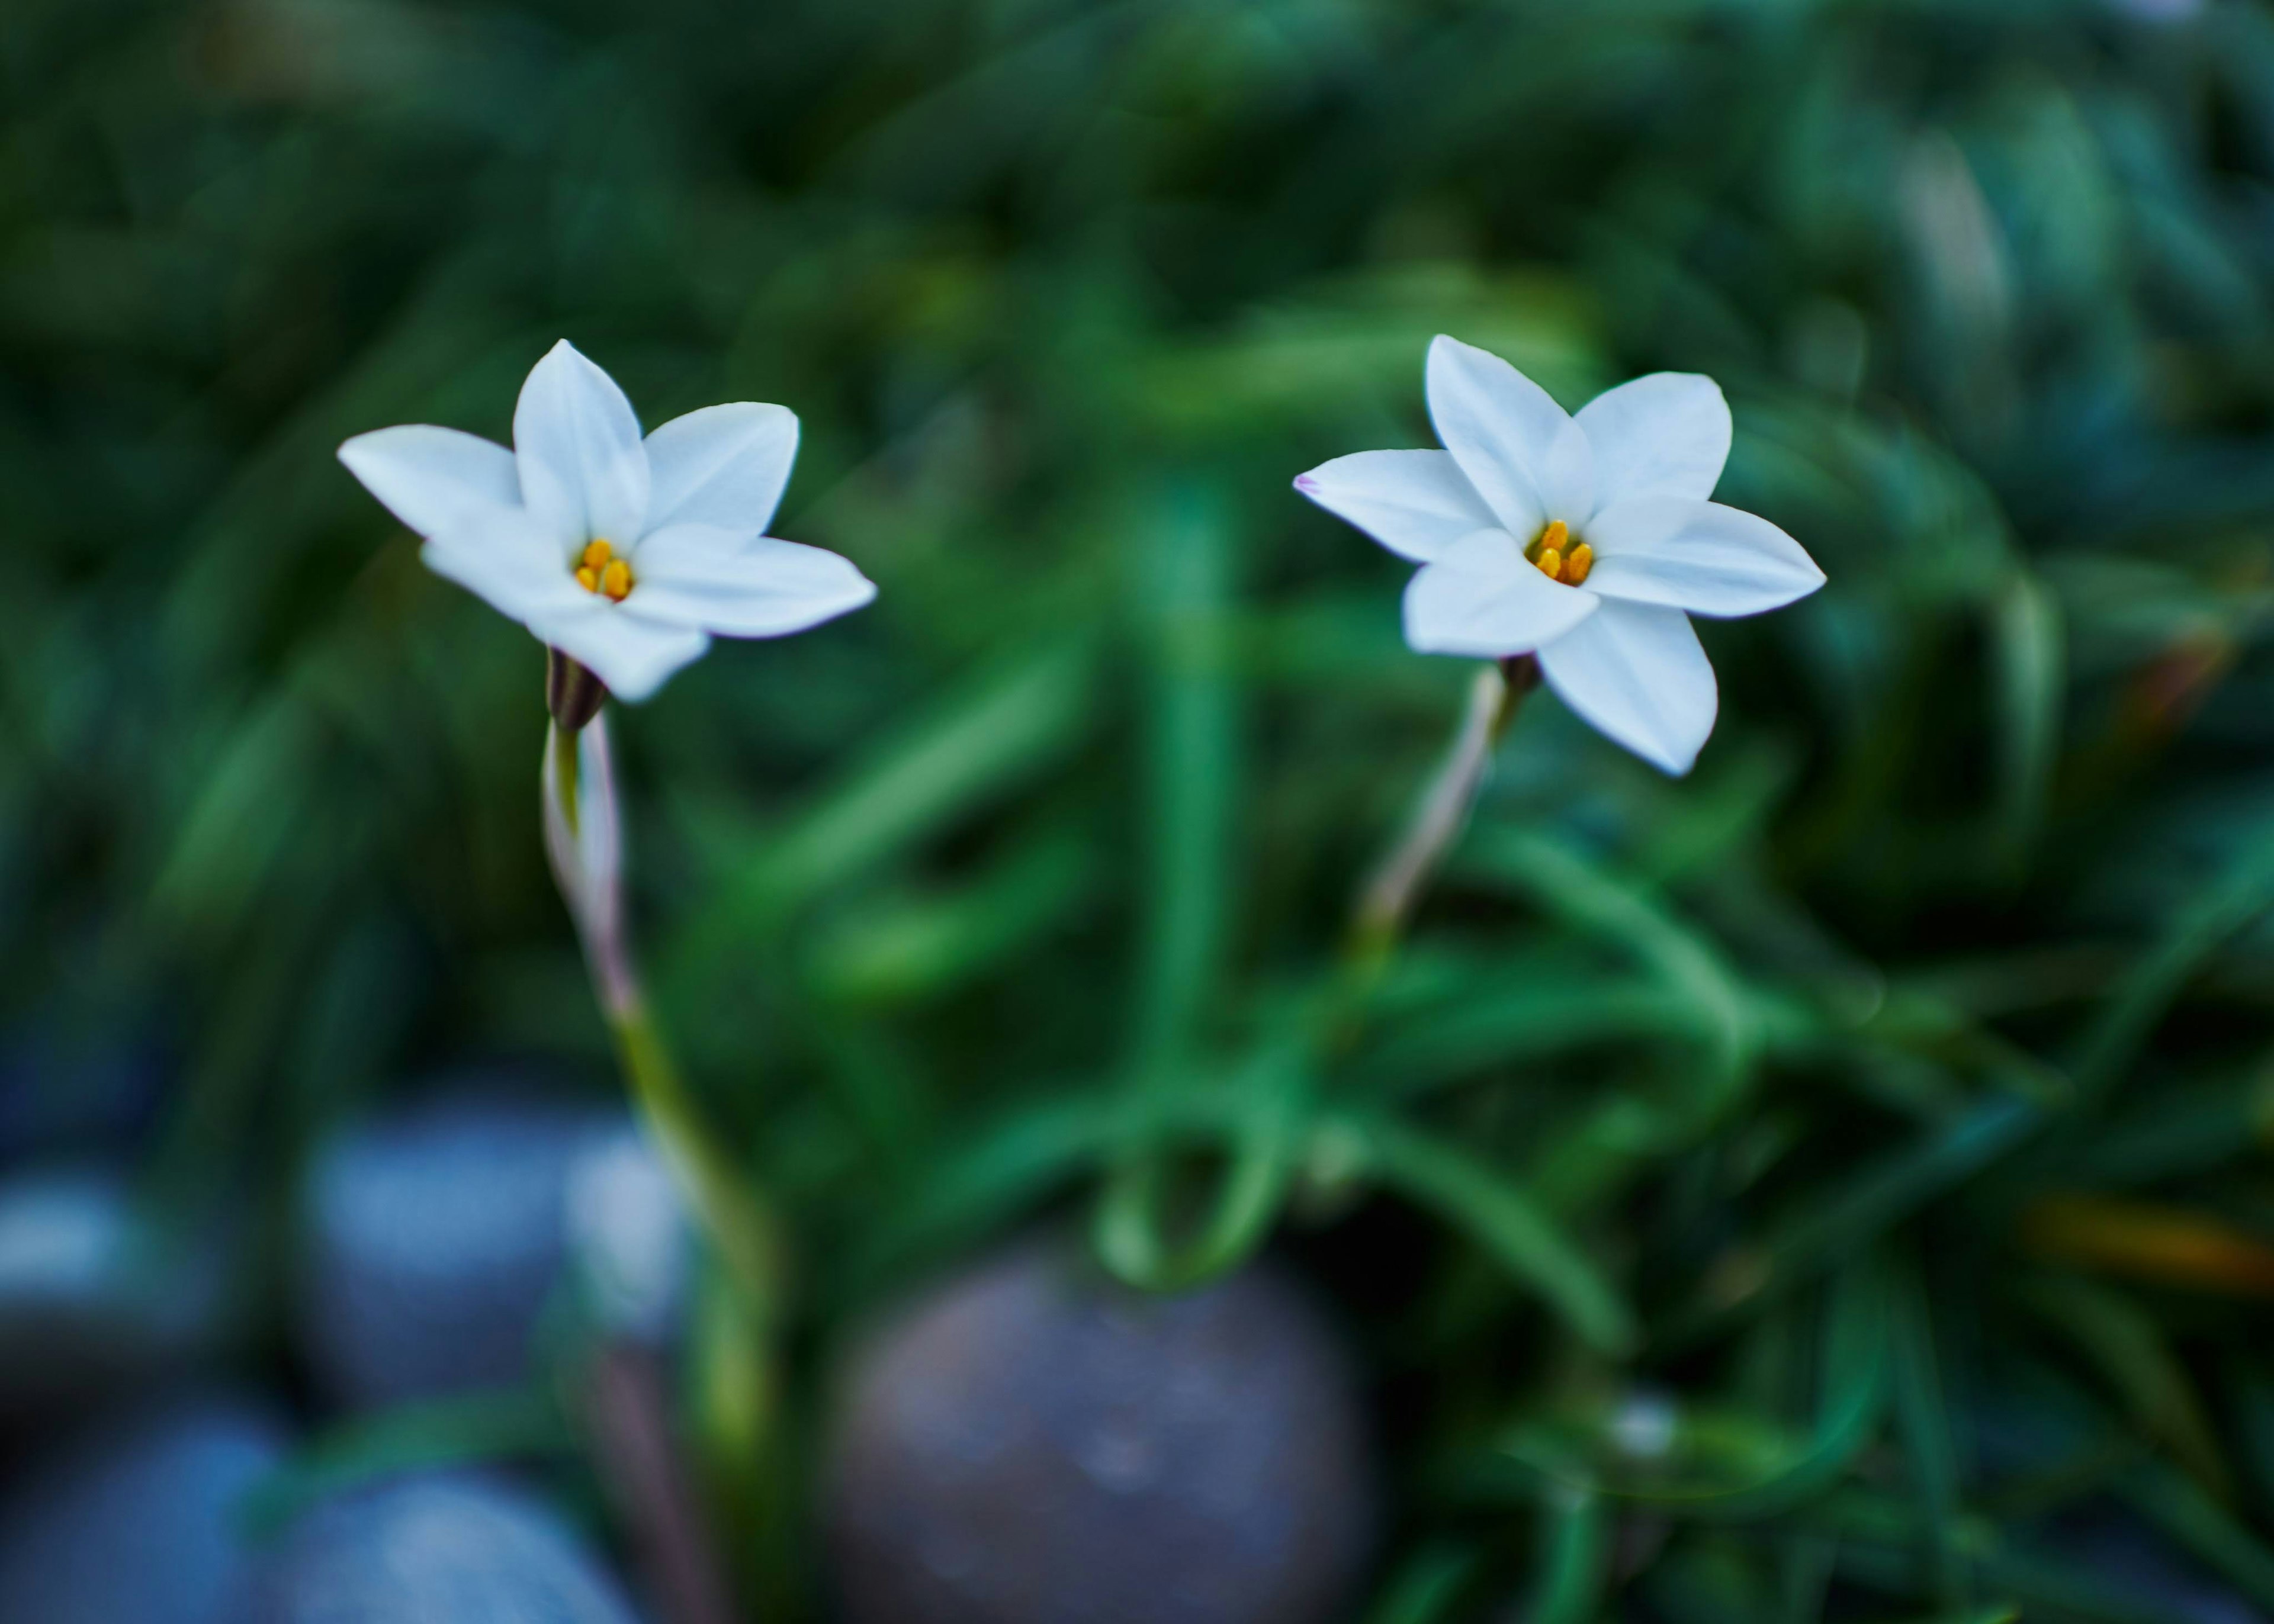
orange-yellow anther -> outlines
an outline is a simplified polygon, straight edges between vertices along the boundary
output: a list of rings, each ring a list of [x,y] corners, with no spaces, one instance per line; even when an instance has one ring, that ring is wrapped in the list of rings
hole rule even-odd
[[[573,576],[584,590],[621,603],[631,591],[634,583],[629,562],[614,556],[611,543],[602,539],[591,540],[580,554]]]
[[[1584,583],[1591,571],[1593,557],[1591,545],[1582,541],[1570,551],[1562,561],[1561,579],[1567,583],[1575,586]]]
[[[1546,525],[1526,551],[1526,556],[1552,580],[1565,579],[1570,537],[1568,524],[1558,519]]]

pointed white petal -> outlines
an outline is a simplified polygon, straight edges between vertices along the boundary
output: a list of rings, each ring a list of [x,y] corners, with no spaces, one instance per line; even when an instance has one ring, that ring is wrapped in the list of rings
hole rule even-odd
[[[1592,445],[1599,502],[1607,507],[1638,496],[1661,495],[1706,500],[1717,484],[1730,450],[1733,432],[1730,411],[1718,385],[1704,375],[1663,372],[1636,379],[1599,395],[1575,416]]]
[[[1685,774],[1712,731],[1719,701],[1714,674],[1686,616],[1675,609],[1606,599],[1596,613],[1563,637],[1539,650],[1545,680],[1570,709],[1603,733],[1671,775]]]
[[[422,560],[436,573],[469,589],[502,613],[526,624],[546,617],[581,612],[597,601],[576,583],[562,559],[555,533],[520,508],[494,508],[469,514],[431,538],[422,551]]]
[[[541,620],[530,627],[542,640],[576,658],[601,679],[614,695],[628,703],[638,703],[651,696],[673,673],[701,657],[710,643],[707,634],[697,628],[672,625],[632,614],[626,607],[577,590],[586,603],[574,613]]]
[[[1413,576],[1404,598],[1405,635],[1416,651],[1495,658],[1539,650],[1570,632],[1595,611],[1600,601],[1590,592],[1552,582],[1524,557],[1522,548],[1502,530],[1479,530],[1455,543]]]
[[[1355,454],[1335,459],[1295,478],[1295,488],[1323,508],[1367,532],[1390,551],[1416,562],[1429,562],[1465,534],[1498,526],[1501,522],[1474,490],[1450,454],[1441,450],[1386,450]]]
[[[1594,476],[1587,438],[1550,395],[1503,359],[1442,335],[1430,345],[1426,378],[1429,412],[1439,436],[1466,477],[1510,533],[1527,541],[1552,517],[1577,523],[1593,510]]]
[[[402,523],[421,537],[432,537],[471,516],[492,509],[519,508],[522,495],[512,452],[467,432],[433,425],[415,425],[387,428],[353,437],[339,447],[339,459]]]
[[[1596,557],[1586,585],[1608,598],[1667,605],[1721,618],[1755,614],[1783,606],[1822,586],[1825,575],[1796,540],[1766,519],[1721,504],[1675,497],[1646,497],[1618,502],[1591,520],[1584,533]]]
[[[644,530],[650,488],[648,456],[631,404],[606,373],[563,339],[537,364],[521,390],[514,422],[516,462],[525,505],[561,533],[570,551],[591,538],[606,538],[621,548],[637,539]]]
[[[679,523],[715,525],[747,533],[762,532],[771,522],[788,479],[800,437],[795,414],[779,405],[737,402],[703,409],[671,420],[649,435],[645,443],[652,475],[646,523],[650,531]]]
[[[877,590],[848,560],[823,549],[772,538],[749,536],[709,525],[673,525],[643,540],[631,560],[636,585],[622,605],[625,611],[661,623],[696,627],[728,636],[765,637],[801,631],[870,603]]]

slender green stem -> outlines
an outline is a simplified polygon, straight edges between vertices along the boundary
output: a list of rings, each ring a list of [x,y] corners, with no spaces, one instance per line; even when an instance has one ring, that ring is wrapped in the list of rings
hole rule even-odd
[[[753,1307],[770,1312],[779,1300],[783,1269],[778,1234],[770,1214],[747,1180],[715,1142],[673,1062],[653,1016],[635,986],[629,997],[606,1011],[623,1072],[635,1103],[682,1191],[691,1199],[708,1237]]]
[[[737,1486],[729,1500],[748,1502],[737,1484],[763,1448],[773,1389],[768,1350],[783,1296],[782,1252],[774,1225],[757,1191],[708,1127],[673,1061],[640,983],[624,905],[620,813],[606,726],[596,700],[582,727],[553,724],[540,771],[542,819],[548,860],[573,920],[633,1104],[720,1265],[705,1329],[723,1319],[725,1332],[697,1340],[706,1395],[733,1386],[727,1403],[711,1402],[706,1419],[731,1422],[710,1438],[722,1485]],[[655,1402],[641,1383],[595,1379],[593,1417],[639,1542],[645,1545],[674,1624],[715,1624],[729,1613],[714,1545],[688,1490]],[[615,1353],[605,1350],[597,1370],[624,1372]]]
[[[616,793],[603,718],[576,735],[556,726],[551,733],[543,780],[546,841],[556,879],[576,924],[600,1009],[614,1035],[621,1069],[636,1107],[755,1320],[761,1327],[779,1304],[783,1271],[778,1233],[765,1206],[734,1158],[720,1147],[678,1071],[642,988],[630,944],[622,897]]]
[[[1525,696],[1540,680],[1536,658],[1525,655],[1480,668],[1472,686],[1465,710],[1450,750],[1418,803],[1410,822],[1374,869],[1358,898],[1344,953],[1361,985],[1368,987],[1388,964],[1426,887],[1465,826],[1494,756]]]
[[[1096,1215],[1096,1237],[1106,1262],[1124,1279],[1154,1290],[1179,1289],[1214,1276],[1250,1253],[1276,1215],[1299,1152],[1302,1105],[1318,1053],[1347,1041],[1356,1030],[1353,1011],[1387,966],[1423,891],[1464,827],[1498,745],[1523,698],[1539,680],[1537,661],[1528,654],[1480,669],[1452,746],[1407,824],[1360,892],[1345,948],[1348,975],[1323,1009],[1325,1019],[1294,1043],[1266,1047],[1248,1093],[1262,1103],[1238,1132],[1231,1158],[1208,1216],[1186,1244],[1173,1246],[1161,1234],[1170,1172],[1157,1134],[1119,1166],[1105,1187]],[[1156,1066],[1144,1078],[1156,1091],[1167,1076]]]

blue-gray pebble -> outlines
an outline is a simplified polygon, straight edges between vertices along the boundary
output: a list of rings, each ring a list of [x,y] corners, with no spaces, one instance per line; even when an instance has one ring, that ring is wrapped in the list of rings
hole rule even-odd
[[[248,1616],[252,1624],[638,1624],[615,1581],[542,1501],[506,1481],[476,1474],[445,1474],[394,1479],[323,1504],[296,1519],[261,1562]]]
[[[245,1398],[206,1395],[173,1399],[117,1418],[47,1458],[35,1460],[21,1473],[0,1516],[0,1620],[24,1624],[240,1624],[249,1597],[252,1553],[240,1513],[246,1494],[275,1467],[286,1446],[283,1428],[266,1407]]]
[[[527,1378],[543,1315],[562,1289],[568,1229],[568,1205],[578,1168],[633,1132],[622,1112],[508,1096],[457,1094],[430,1100],[342,1134],[316,1157],[304,1190],[305,1239],[298,1315],[303,1345],[320,1387],[344,1407],[362,1409],[514,1385]]]
[[[826,1503],[832,1582],[850,1624],[1317,1624],[1341,1614],[1371,1553],[1377,1507],[1366,1426],[1350,1362],[1328,1325],[1285,1275],[1261,1267],[1179,1299],[1146,1298],[1106,1284],[1069,1248],[1029,1244],[935,1292],[872,1342],[854,1366],[834,1444]]]
[[[112,1168],[91,1166],[29,1169],[0,1179],[0,1435],[14,1440],[45,1432],[103,1398],[190,1361],[218,1342],[223,1328],[228,1259],[217,1233],[162,1230],[137,1208],[124,1177]]]

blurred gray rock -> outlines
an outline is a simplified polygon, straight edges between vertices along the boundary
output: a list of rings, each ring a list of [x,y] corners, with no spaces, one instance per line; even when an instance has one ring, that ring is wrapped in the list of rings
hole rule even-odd
[[[1070,1247],[1026,1245],[933,1293],[880,1335],[855,1362],[835,1436],[825,1507],[832,1584],[852,1624],[1316,1624],[1340,1615],[1372,1553],[1377,1505],[1366,1425],[1350,1361],[1328,1325],[1286,1275],[1261,1265],[1202,1291],[1173,1299],[1148,1298],[1111,1285]]]
[[[449,1474],[396,1479],[328,1502],[297,1519],[263,1559],[255,1583],[250,1624],[636,1624],[636,1618],[612,1577],[542,1501],[501,1480],[473,1474]]]
[[[124,1177],[109,1169],[87,1168],[23,1172],[0,1181],[0,1434],[13,1438],[52,1426],[83,1410],[94,1399],[179,1365],[209,1348],[222,1335],[228,1259],[217,1236],[184,1234],[157,1224],[136,1207]]]
[[[24,1624],[239,1624],[248,1598],[252,1556],[239,1513],[244,1497],[277,1464],[284,1447],[284,1430],[267,1410],[248,1401],[219,1395],[173,1400],[113,1421],[50,1458],[36,1461],[22,1474],[0,1516],[0,1620]]]
[[[297,1309],[302,1341],[319,1385],[338,1402],[357,1409],[516,1384],[526,1378],[545,1314],[570,1291],[585,1312],[652,1334],[669,1322],[686,1262],[683,1220],[657,1159],[622,1111],[497,1095],[458,1094],[425,1101],[344,1133],[316,1158],[304,1190],[305,1243]]]

